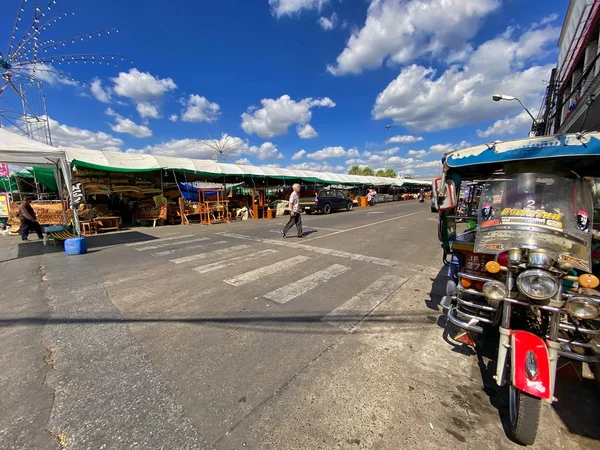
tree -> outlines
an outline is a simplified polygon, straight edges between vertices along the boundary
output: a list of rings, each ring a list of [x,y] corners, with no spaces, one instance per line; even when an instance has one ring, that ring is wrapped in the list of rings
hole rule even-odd
[[[374,176],[374,170],[367,166],[363,167],[357,166],[359,165],[353,165],[355,166],[351,166],[348,172],[349,175],[351,175]]]
[[[349,176],[350,175],[362,175],[362,169],[357,165],[352,165],[348,171]]]
[[[362,168],[362,175],[365,176],[374,176],[374,172],[373,169],[367,166],[366,166]]]
[[[395,171],[391,168],[387,168],[385,169],[379,169],[375,172],[375,176],[380,177],[396,178],[397,175]]]

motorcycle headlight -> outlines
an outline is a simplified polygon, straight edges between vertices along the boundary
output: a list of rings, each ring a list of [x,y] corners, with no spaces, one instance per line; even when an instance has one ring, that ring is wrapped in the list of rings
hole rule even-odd
[[[559,288],[559,284],[557,280],[547,272],[538,269],[537,269],[523,271],[517,278],[517,286],[520,292],[529,297],[536,300],[543,300],[555,296]]]
[[[579,319],[593,319],[600,315],[600,306],[593,301],[593,300],[586,297],[572,297],[566,302],[565,308],[569,314]]]
[[[504,300],[508,296],[508,291],[505,285],[498,281],[487,281],[483,286],[482,291],[485,297],[490,300],[497,302]]]

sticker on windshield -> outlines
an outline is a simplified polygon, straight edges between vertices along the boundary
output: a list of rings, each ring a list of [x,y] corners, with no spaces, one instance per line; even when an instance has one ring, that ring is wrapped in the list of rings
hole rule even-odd
[[[578,229],[584,232],[589,233],[589,216],[586,211],[582,210],[580,210],[577,215],[577,225]]]
[[[521,225],[538,226],[563,231],[563,226],[562,221],[565,215],[561,213],[547,212],[541,209],[513,208],[504,208],[501,213],[501,225]]]
[[[483,244],[481,247],[482,249],[487,250],[496,250],[501,251],[504,249],[504,245],[502,244]]]
[[[558,260],[559,263],[566,263],[576,265],[578,265],[586,270],[588,270],[588,268],[587,261],[581,260],[583,259],[576,258],[568,254],[560,254]]]

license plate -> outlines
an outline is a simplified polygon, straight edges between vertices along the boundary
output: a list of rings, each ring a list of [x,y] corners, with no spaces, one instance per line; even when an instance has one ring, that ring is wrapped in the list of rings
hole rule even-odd
[[[465,268],[468,270],[483,272],[486,272],[485,266],[486,262],[494,258],[488,255],[474,254],[472,253],[467,255],[465,263]]]
[[[306,210],[310,210],[312,208],[310,207],[305,207]]]

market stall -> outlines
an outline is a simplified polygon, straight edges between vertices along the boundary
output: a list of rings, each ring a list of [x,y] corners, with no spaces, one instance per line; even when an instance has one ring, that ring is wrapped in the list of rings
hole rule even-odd
[[[58,192],[60,199],[60,207],[56,206],[51,208],[55,215],[57,210],[62,217],[61,224],[68,224],[73,220],[75,224],[75,229],[78,234],[80,228],[78,216],[73,206],[73,202],[69,199],[73,199],[73,190],[70,170],[64,150],[58,149],[0,128],[0,162],[11,164],[17,164],[41,168],[47,168],[52,170],[56,182],[56,186],[66,186],[66,195],[63,195],[62,190],[58,188]],[[67,210],[71,210],[71,215],[67,215]],[[70,204],[68,208],[66,205],[66,201]]]

